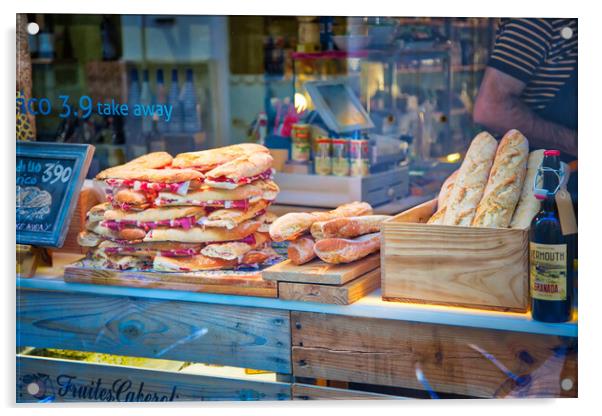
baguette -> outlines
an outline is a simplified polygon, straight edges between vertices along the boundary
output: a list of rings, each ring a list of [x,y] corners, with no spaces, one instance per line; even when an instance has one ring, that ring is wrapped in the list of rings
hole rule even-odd
[[[255,232],[261,224],[259,221],[249,220],[230,230],[223,228],[215,228],[193,227],[189,229],[165,228],[159,228],[150,230],[144,238],[144,242],[159,241],[168,241],[198,243],[207,243],[216,242],[235,241],[240,240]]]
[[[334,264],[347,263],[360,259],[380,250],[380,233],[372,233],[353,239],[333,238],[329,238],[317,241],[314,247],[314,251],[319,258],[325,262]]]
[[[206,178],[205,183],[211,186],[218,188],[233,189],[244,184],[239,181],[259,175],[271,169],[273,161],[272,156],[268,153],[262,153],[260,152],[241,156],[215,168],[206,173]],[[226,179],[224,182],[222,179]]]
[[[447,205],[448,199],[455,182],[459,170],[456,170],[444,181],[442,185],[438,196],[437,211],[431,216],[427,222],[427,224],[442,224],[445,216]]]
[[[537,150],[530,153],[527,164],[527,171],[520,198],[516,209],[513,215],[510,225],[511,228],[524,229],[529,227],[533,218],[541,208],[541,201],[535,198],[533,186],[538,169],[542,162],[544,150]],[[538,183],[538,187],[542,187],[541,178]]]
[[[235,267],[239,264],[237,260],[226,260],[209,257],[199,254],[198,255],[181,258],[176,257],[156,256],[153,262],[153,268],[155,271],[174,272],[186,272],[210,270],[230,269]]]
[[[372,214],[372,208],[368,203],[362,202],[353,202],[351,203],[342,205],[334,210],[325,212],[297,213],[291,213],[283,215],[274,221],[270,227],[270,234],[273,240],[278,242],[288,240],[293,240],[310,230],[313,223],[320,221],[325,221],[341,217],[349,217],[367,215]]]
[[[256,153],[269,153],[269,149],[259,144],[246,143],[195,152],[190,152],[178,154],[173,160],[172,165],[178,168],[193,168],[205,172],[212,170],[216,167],[233,160],[241,156]]]
[[[449,225],[471,226],[470,225],[475,215],[476,208],[483,195],[496,152],[497,144],[496,140],[488,132],[480,132],[473,140],[467,152],[464,160],[459,170],[454,184],[446,201],[446,211],[442,224]]]
[[[201,253],[206,256],[214,258],[220,258],[226,260],[230,260],[239,259],[249,251],[265,245],[268,241],[268,237],[260,233],[254,233],[254,237],[252,241],[248,242],[242,242],[236,241],[230,242],[209,244],[202,248]]]
[[[316,257],[316,254],[314,252],[314,240],[309,236],[302,236],[297,239],[290,242],[288,246],[288,257],[293,264],[300,265],[306,263],[310,261]]]
[[[522,191],[526,170],[528,155],[528,141],[518,130],[510,130],[503,137],[497,150],[496,155],[483,196],[477,207],[475,215],[471,225],[478,227],[508,228]]]
[[[368,215],[364,216],[339,218],[327,221],[323,221],[314,223],[311,228],[311,234],[315,239],[332,238],[353,238],[362,235],[380,231],[380,227],[382,222],[392,217],[385,215]]]

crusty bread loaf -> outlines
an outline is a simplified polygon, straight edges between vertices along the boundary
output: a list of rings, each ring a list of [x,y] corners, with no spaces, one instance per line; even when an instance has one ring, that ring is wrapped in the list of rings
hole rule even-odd
[[[261,200],[250,206],[247,210],[230,208],[217,209],[201,219],[201,224],[208,227],[220,227],[230,229],[232,229],[246,220],[256,217],[259,212],[264,210],[269,205],[269,201]]]
[[[231,161],[217,167],[206,173],[206,178],[205,183],[213,187],[230,189],[242,185],[237,182],[243,179],[258,175],[268,170],[272,167],[273,159],[269,153],[262,153],[260,152],[241,156]],[[226,182],[215,179],[226,178],[234,182]]]
[[[363,216],[337,218],[332,220],[317,222],[312,225],[311,230],[312,235],[315,239],[332,238],[351,238],[366,234],[372,233],[380,231],[380,227],[382,222],[392,217],[387,215],[367,215]]]
[[[231,161],[241,156],[256,153],[269,153],[269,149],[259,144],[246,143],[195,152],[190,152],[178,154],[173,160],[172,165],[179,168],[193,168],[205,172],[223,164]]]
[[[169,241],[199,243],[204,243],[230,241],[240,240],[255,232],[261,224],[259,221],[249,220],[230,230],[224,228],[204,227],[197,226],[189,229],[173,228],[159,228],[151,230],[146,234],[144,241],[148,242],[153,241]]]
[[[154,221],[161,221],[189,217],[191,216],[200,217],[206,212],[202,207],[187,206],[189,207],[176,207],[152,208],[142,211],[126,211],[115,209],[107,210],[104,214],[104,220],[119,220],[147,222]]]
[[[201,254],[215,258],[219,258],[227,260],[240,259],[245,254],[251,250],[262,246],[269,240],[263,233],[254,233],[254,242],[241,242],[237,241],[220,243],[214,243],[206,245],[201,251]]]
[[[534,182],[538,169],[542,162],[544,150],[537,150],[530,153],[527,164],[527,171],[520,198],[512,218],[510,225],[511,228],[525,229],[529,227],[532,220],[539,210],[540,210],[541,204],[540,200],[536,199],[534,193]],[[539,180],[538,187],[542,186],[542,181],[540,177]]]
[[[270,235],[274,241],[278,241],[292,240],[309,231],[312,224],[318,221],[325,221],[341,217],[346,217],[368,215],[372,213],[372,207],[367,203],[358,201],[346,204],[340,206],[334,210],[325,212],[297,213],[292,213],[286,214],[276,219],[270,227]]]
[[[315,242],[310,236],[302,236],[297,239],[290,242],[288,246],[288,257],[294,264],[299,265],[306,263],[310,261],[316,257],[313,247]]]
[[[483,196],[477,207],[475,215],[471,225],[479,227],[507,228],[511,220],[521,193],[524,181],[528,156],[528,140],[517,130],[510,130],[503,137],[497,150],[495,158]]]
[[[453,225],[470,226],[475,214],[476,208],[483,195],[496,152],[497,144],[496,140],[488,132],[480,132],[473,140],[467,152],[459,171],[446,203],[446,212],[443,220],[443,224],[448,225]]]
[[[153,268],[155,271],[176,272],[187,272],[209,270],[216,270],[233,268],[238,265],[238,260],[227,260],[209,257],[201,254],[193,256],[180,258],[176,257],[155,256],[153,263]]]
[[[328,238],[317,241],[314,247],[314,251],[319,258],[325,262],[334,264],[347,263],[360,259],[380,250],[380,233],[374,233],[361,236],[354,239],[332,238]]]
[[[427,224],[443,225],[445,216],[447,209],[446,205],[443,208],[439,209],[431,216],[427,222]]]
[[[459,174],[459,169],[453,172],[443,183],[440,190],[438,197],[438,209],[446,206],[448,202],[448,199],[450,195],[457,178],[458,172]]]
[[[427,222],[429,224],[442,224],[445,216],[446,208],[448,200],[456,180],[459,170],[456,170],[444,181],[442,185],[438,196],[437,211],[431,216]]]
[[[124,204],[140,207],[143,209],[148,206],[150,206],[150,202],[144,192],[136,190],[129,188],[121,188],[116,191],[113,196],[113,199],[117,205]]]

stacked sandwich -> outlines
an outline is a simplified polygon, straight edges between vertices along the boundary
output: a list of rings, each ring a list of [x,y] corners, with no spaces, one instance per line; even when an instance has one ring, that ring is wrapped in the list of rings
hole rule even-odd
[[[278,256],[271,248],[269,225],[274,218],[265,211],[280,190],[272,180],[272,159],[267,148],[253,144],[241,144],[218,149],[180,154],[174,158],[165,152],[152,153],[99,173],[95,179],[104,183],[108,202],[95,206],[88,212],[85,231],[80,234],[79,243],[83,246],[92,247],[91,256],[99,266],[120,269],[133,269],[165,271],[189,271],[231,269],[262,264]]]
[[[380,250],[380,223],[391,217],[380,215],[372,215],[372,207],[366,202],[353,202],[327,212],[289,213],[275,220],[270,227],[270,235],[274,241],[289,241],[288,250],[288,256],[292,263],[299,265],[306,263],[317,257],[328,263],[335,264],[353,262]]]

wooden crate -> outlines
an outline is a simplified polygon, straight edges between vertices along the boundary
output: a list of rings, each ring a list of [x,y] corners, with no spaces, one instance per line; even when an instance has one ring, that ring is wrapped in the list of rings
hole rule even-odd
[[[289,259],[263,270],[263,278],[268,282],[278,284],[278,295],[279,299],[346,305],[353,303],[380,287],[380,256],[377,252],[364,258],[348,264],[329,264],[317,259],[302,265],[295,265]]]
[[[528,230],[467,227],[424,224],[436,209],[437,200],[432,200],[398,215],[384,222],[382,228],[381,266],[382,274],[382,296],[384,300],[436,304],[508,311],[525,312],[529,306],[528,265]]]
[[[291,400],[290,383],[266,382],[187,374],[169,371],[160,371],[123,366],[89,363],[58,359],[18,356],[16,376],[16,399],[17,403],[101,402],[207,401],[240,400]]]
[[[577,367],[577,339],[558,336],[383,319],[352,317],[319,313],[291,312],[293,376],[335,380],[455,394],[472,397],[495,398],[524,397],[577,397],[578,386]]]

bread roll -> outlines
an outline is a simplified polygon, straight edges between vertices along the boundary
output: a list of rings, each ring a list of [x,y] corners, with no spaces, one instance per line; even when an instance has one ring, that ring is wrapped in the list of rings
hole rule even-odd
[[[542,162],[545,150],[542,149],[530,152],[527,164],[527,170],[520,198],[510,224],[510,228],[525,229],[529,227],[533,218],[540,209],[541,205],[540,200],[536,199],[534,193],[534,182],[538,169]],[[543,186],[541,177],[538,184],[539,187]]]
[[[453,225],[470,226],[475,214],[476,208],[483,195],[496,152],[497,144],[496,140],[488,132],[480,132],[473,140],[466,154],[446,203],[447,207],[443,221],[444,225]]]
[[[312,236],[317,239],[330,238],[338,237],[339,238],[351,238],[370,233],[379,232],[382,222],[392,217],[385,215],[367,215],[362,216],[339,218],[323,222],[314,223],[311,228]]]
[[[325,212],[299,213],[292,213],[286,214],[276,219],[270,227],[270,234],[273,240],[279,242],[279,241],[292,240],[309,231],[313,223],[320,221],[325,221],[337,218],[367,215],[372,214],[372,207],[367,203],[358,201],[346,204],[340,206],[334,210]]]
[[[249,220],[230,230],[223,228],[205,227],[193,227],[189,229],[173,228],[159,228],[150,230],[144,239],[145,242],[158,241],[168,241],[198,243],[205,243],[231,241],[235,241],[243,239],[256,231],[261,224],[259,221]]]
[[[299,238],[290,242],[288,248],[288,257],[294,264],[299,265],[306,263],[310,261],[316,257],[314,250],[314,240],[309,236],[303,236]]]
[[[360,259],[380,250],[380,233],[372,233],[353,239],[333,238],[329,238],[317,241],[314,247],[314,251],[319,258],[325,262],[334,264],[347,263]]]
[[[528,140],[517,130],[511,130],[505,134],[500,143],[483,196],[477,207],[476,213],[471,225],[479,227],[505,228],[509,226],[523,187],[528,156]]]

